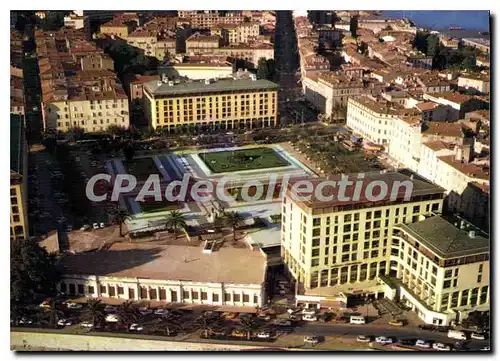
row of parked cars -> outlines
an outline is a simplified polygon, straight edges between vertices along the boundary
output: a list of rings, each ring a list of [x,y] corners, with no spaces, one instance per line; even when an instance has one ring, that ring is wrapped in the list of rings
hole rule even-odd
[[[452,351],[452,346],[442,343],[433,343],[429,341],[423,339],[419,339],[415,341],[413,340],[400,340],[399,342],[391,337],[379,336],[374,339],[374,343],[381,345],[388,345],[398,343],[403,346],[413,346],[425,349],[434,349],[438,351]],[[360,342],[368,343],[373,341],[373,338],[371,336],[361,335],[357,337],[357,341]]]

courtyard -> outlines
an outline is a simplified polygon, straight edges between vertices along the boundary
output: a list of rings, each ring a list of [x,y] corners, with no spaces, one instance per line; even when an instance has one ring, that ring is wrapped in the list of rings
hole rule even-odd
[[[159,171],[154,161],[151,157],[146,157],[144,158],[138,158],[130,160],[124,160],[123,165],[127,173],[132,175],[136,177],[140,181],[144,181],[152,174],[159,174]]]
[[[240,150],[210,152],[198,154],[212,173],[234,172],[271,168],[284,167],[290,165],[287,161],[281,158],[272,148],[266,147],[260,148],[252,148]]]

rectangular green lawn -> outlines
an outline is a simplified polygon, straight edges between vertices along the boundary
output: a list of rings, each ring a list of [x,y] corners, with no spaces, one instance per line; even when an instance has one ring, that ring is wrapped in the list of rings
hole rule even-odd
[[[145,158],[139,158],[128,161],[124,160],[123,163],[125,169],[127,173],[132,175],[136,177],[137,179],[142,181],[147,179],[151,174],[160,174],[160,173],[153,159],[149,157]]]
[[[204,161],[207,166],[213,173],[232,172],[270,168],[282,167],[290,165],[287,161],[283,159],[271,148],[267,148],[253,148],[240,150],[200,153],[197,155]]]

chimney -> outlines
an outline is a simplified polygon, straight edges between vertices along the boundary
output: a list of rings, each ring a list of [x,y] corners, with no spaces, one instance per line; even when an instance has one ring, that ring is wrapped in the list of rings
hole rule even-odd
[[[473,239],[474,237],[475,239],[475,232],[474,230],[470,230],[468,233],[469,238]]]
[[[472,144],[464,144],[463,147],[462,154],[464,163],[470,163],[472,159]]]
[[[462,162],[463,158],[463,151],[461,146],[455,145],[455,160],[461,162]]]
[[[167,75],[166,74],[162,74],[161,77],[162,82],[164,83],[168,83],[169,79]]]

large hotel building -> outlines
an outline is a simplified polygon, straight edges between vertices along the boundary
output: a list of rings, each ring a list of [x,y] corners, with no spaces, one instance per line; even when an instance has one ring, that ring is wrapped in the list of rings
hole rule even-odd
[[[179,126],[187,128],[205,126],[222,129],[252,128],[259,127],[274,127],[278,125],[277,110],[277,97],[278,85],[266,80],[259,80],[253,79],[228,79],[196,81],[151,81],[144,84],[145,113],[153,129],[164,128],[170,131]]]
[[[307,201],[294,199],[292,189],[288,188],[283,201],[282,220],[282,257],[288,271],[297,282],[297,303],[325,307],[337,307],[348,304],[357,298],[376,298],[385,297],[405,302],[427,323],[444,324],[467,316],[467,312],[488,307],[489,303],[488,289],[489,279],[488,250],[488,238],[461,220],[459,227],[440,216],[443,207],[444,189],[406,171],[370,174],[362,180],[361,195],[358,200],[322,202],[313,197]],[[370,181],[381,181],[388,185],[389,194],[377,202],[367,200],[363,193]],[[406,188],[401,186],[395,200],[390,198],[392,187],[409,180],[413,185],[410,197],[403,199]],[[346,187],[346,194],[352,197],[355,185]],[[355,184],[360,179],[348,177]],[[315,187],[320,181],[314,180]]]

